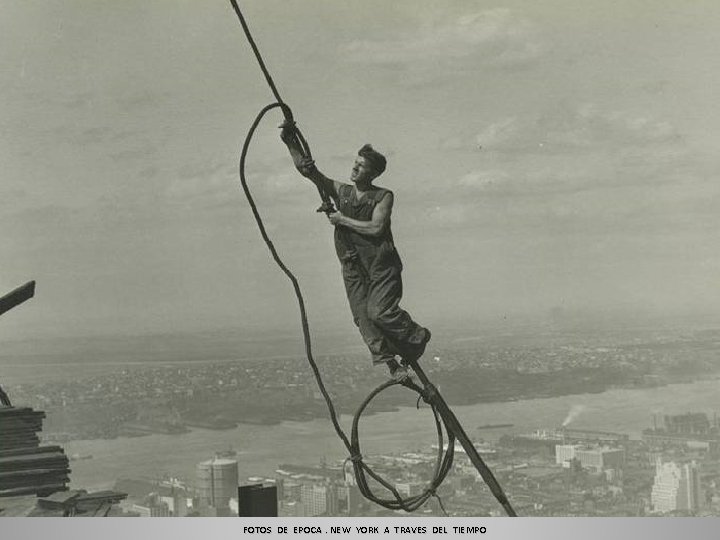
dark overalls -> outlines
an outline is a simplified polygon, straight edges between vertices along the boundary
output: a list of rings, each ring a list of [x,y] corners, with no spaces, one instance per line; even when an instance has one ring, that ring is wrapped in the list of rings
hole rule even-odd
[[[412,320],[409,314],[398,306],[402,296],[402,282],[401,278],[402,264],[394,244],[389,224],[379,236],[364,235],[338,225],[335,231],[335,247],[342,266],[342,274],[354,321],[371,353],[374,364],[384,363],[420,344],[425,336],[424,329]],[[337,202],[338,210],[347,217],[361,221],[370,221],[375,207],[389,190],[373,186],[359,201],[354,186],[344,184],[340,187]]]

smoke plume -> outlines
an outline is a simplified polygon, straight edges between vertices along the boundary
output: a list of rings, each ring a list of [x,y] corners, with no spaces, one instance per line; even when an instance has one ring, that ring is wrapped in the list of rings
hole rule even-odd
[[[587,408],[583,405],[573,405],[570,410],[566,417],[562,423],[562,427],[566,427],[568,425],[573,421]]]

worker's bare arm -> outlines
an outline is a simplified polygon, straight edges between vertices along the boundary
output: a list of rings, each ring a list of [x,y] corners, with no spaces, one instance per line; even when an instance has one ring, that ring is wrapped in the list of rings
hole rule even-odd
[[[295,140],[284,129],[281,137],[287,146],[296,168],[300,174],[311,181],[326,192],[336,201],[338,197],[339,189],[342,184],[327,177],[318,170],[315,164],[314,160],[303,155]]]
[[[392,192],[387,192],[373,210],[372,218],[368,221],[362,221],[350,218],[338,212],[330,215],[329,219],[332,224],[346,227],[356,232],[370,236],[377,236],[383,233],[383,232],[389,224],[393,205],[393,196]]]
[[[316,185],[322,189],[327,193],[337,202],[340,187],[342,183],[329,178],[318,170],[313,160],[309,158],[300,156],[300,163],[296,162],[296,168],[304,177],[309,179]]]

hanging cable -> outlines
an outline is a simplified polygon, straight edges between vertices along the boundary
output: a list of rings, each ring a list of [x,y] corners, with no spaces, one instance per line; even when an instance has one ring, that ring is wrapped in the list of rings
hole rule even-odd
[[[239,174],[242,187],[262,237],[276,263],[291,282],[298,302],[306,356],[327,406],[334,429],[349,453],[347,461],[351,461],[358,488],[367,499],[390,510],[401,510],[412,512],[418,509],[431,497],[437,498],[442,513],[447,514],[437,491],[452,467],[454,453],[455,435],[447,426],[435,403],[432,389],[420,387],[410,378],[400,381],[391,380],[381,384],[363,401],[354,416],[349,440],[339,423],[336,410],[324,383],[312,353],[311,338],[304,299],[297,278],[283,262],[265,228],[264,224],[248,186],[245,171],[248,150],[257,127],[268,112],[277,108],[281,109],[287,125],[293,125],[296,140],[304,155],[311,158],[310,148],[300,130],[296,127],[291,109],[282,100],[272,78],[269,73],[236,0],[230,1],[276,101],[262,108],[251,125],[242,147],[239,165]],[[360,449],[359,422],[364,410],[379,393],[394,385],[401,385],[415,392],[429,405],[433,414],[438,440],[438,448],[433,477],[421,494],[403,498],[392,484],[384,479],[365,463]],[[498,485],[491,487],[493,492],[511,516],[515,514]],[[378,496],[372,491],[369,479],[373,480],[392,494],[393,498],[385,498]],[[318,187],[323,204],[318,211],[334,212],[329,195]],[[444,431],[448,440],[446,446]]]
[[[256,129],[265,115],[272,110],[278,108],[291,114],[288,106],[283,103],[277,102],[266,106],[259,112],[246,137],[242,148],[239,166],[239,173],[242,187],[260,232],[275,262],[292,283],[299,307],[306,356],[327,406],[334,429],[349,453],[358,487],[363,495],[373,502],[392,510],[404,510],[410,513],[421,506],[432,496],[437,496],[436,491],[451,468],[454,449],[454,435],[448,431],[448,445],[444,445],[444,439],[441,418],[434,405],[430,403],[436,426],[438,437],[438,452],[433,479],[421,494],[406,498],[401,497],[394,486],[375,473],[363,460],[360,447],[359,434],[359,423],[362,413],[376,395],[391,386],[401,384],[423,396],[424,390],[408,379],[401,382],[390,380],[380,385],[365,399],[354,416],[350,440],[339,424],[336,410],[324,383],[312,353],[311,338],[304,299],[297,278],[283,262],[268,234],[248,186],[245,171],[248,150]],[[385,488],[394,496],[390,499],[376,496],[371,489],[368,476]]]

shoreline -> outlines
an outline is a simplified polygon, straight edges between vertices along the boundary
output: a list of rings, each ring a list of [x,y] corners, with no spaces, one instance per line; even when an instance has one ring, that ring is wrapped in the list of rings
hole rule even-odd
[[[238,421],[236,426],[229,428],[215,428],[178,424],[186,429],[170,432],[162,430],[154,431],[149,429],[141,433],[130,435],[125,434],[110,438],[80,438],[62,439],[49,437],[41,439],[42,443],[50,443],[57,444],[81,442],[112,441],[118,440],[143,438],[155,435],[162,435],[178,438],[189,433],[203,432],[207,433],[224,432],[232,432],[246,428],[266,428],[308,424],[329,419],[329,414],[320,415],[309,418],[277,418],[270,422],[260,421]],[[569,394],[551,395],[541,395],[514,397],[503,400],[497,400],[487,401],[479,400],[475,402],[451,405],[452,408],[469,408],[480,406],[502,405],[515,403],[561,399],[585,396],[599,395],[615,391],[628,392],[632,391],[655,390],[675,386],[683,386],[720,380],[720,373],[716,373],[713,377],[700,378],[689,381],[673,381],[658,385],[638,387],[634,386],[616,386],[593,392],[582,392]],[[371,418],[404,411],[417,410],[414,405],[398,405],[391,408],[363,413],[363,418]],[[353,414],[339,412],[338,417],[352,422]]]

